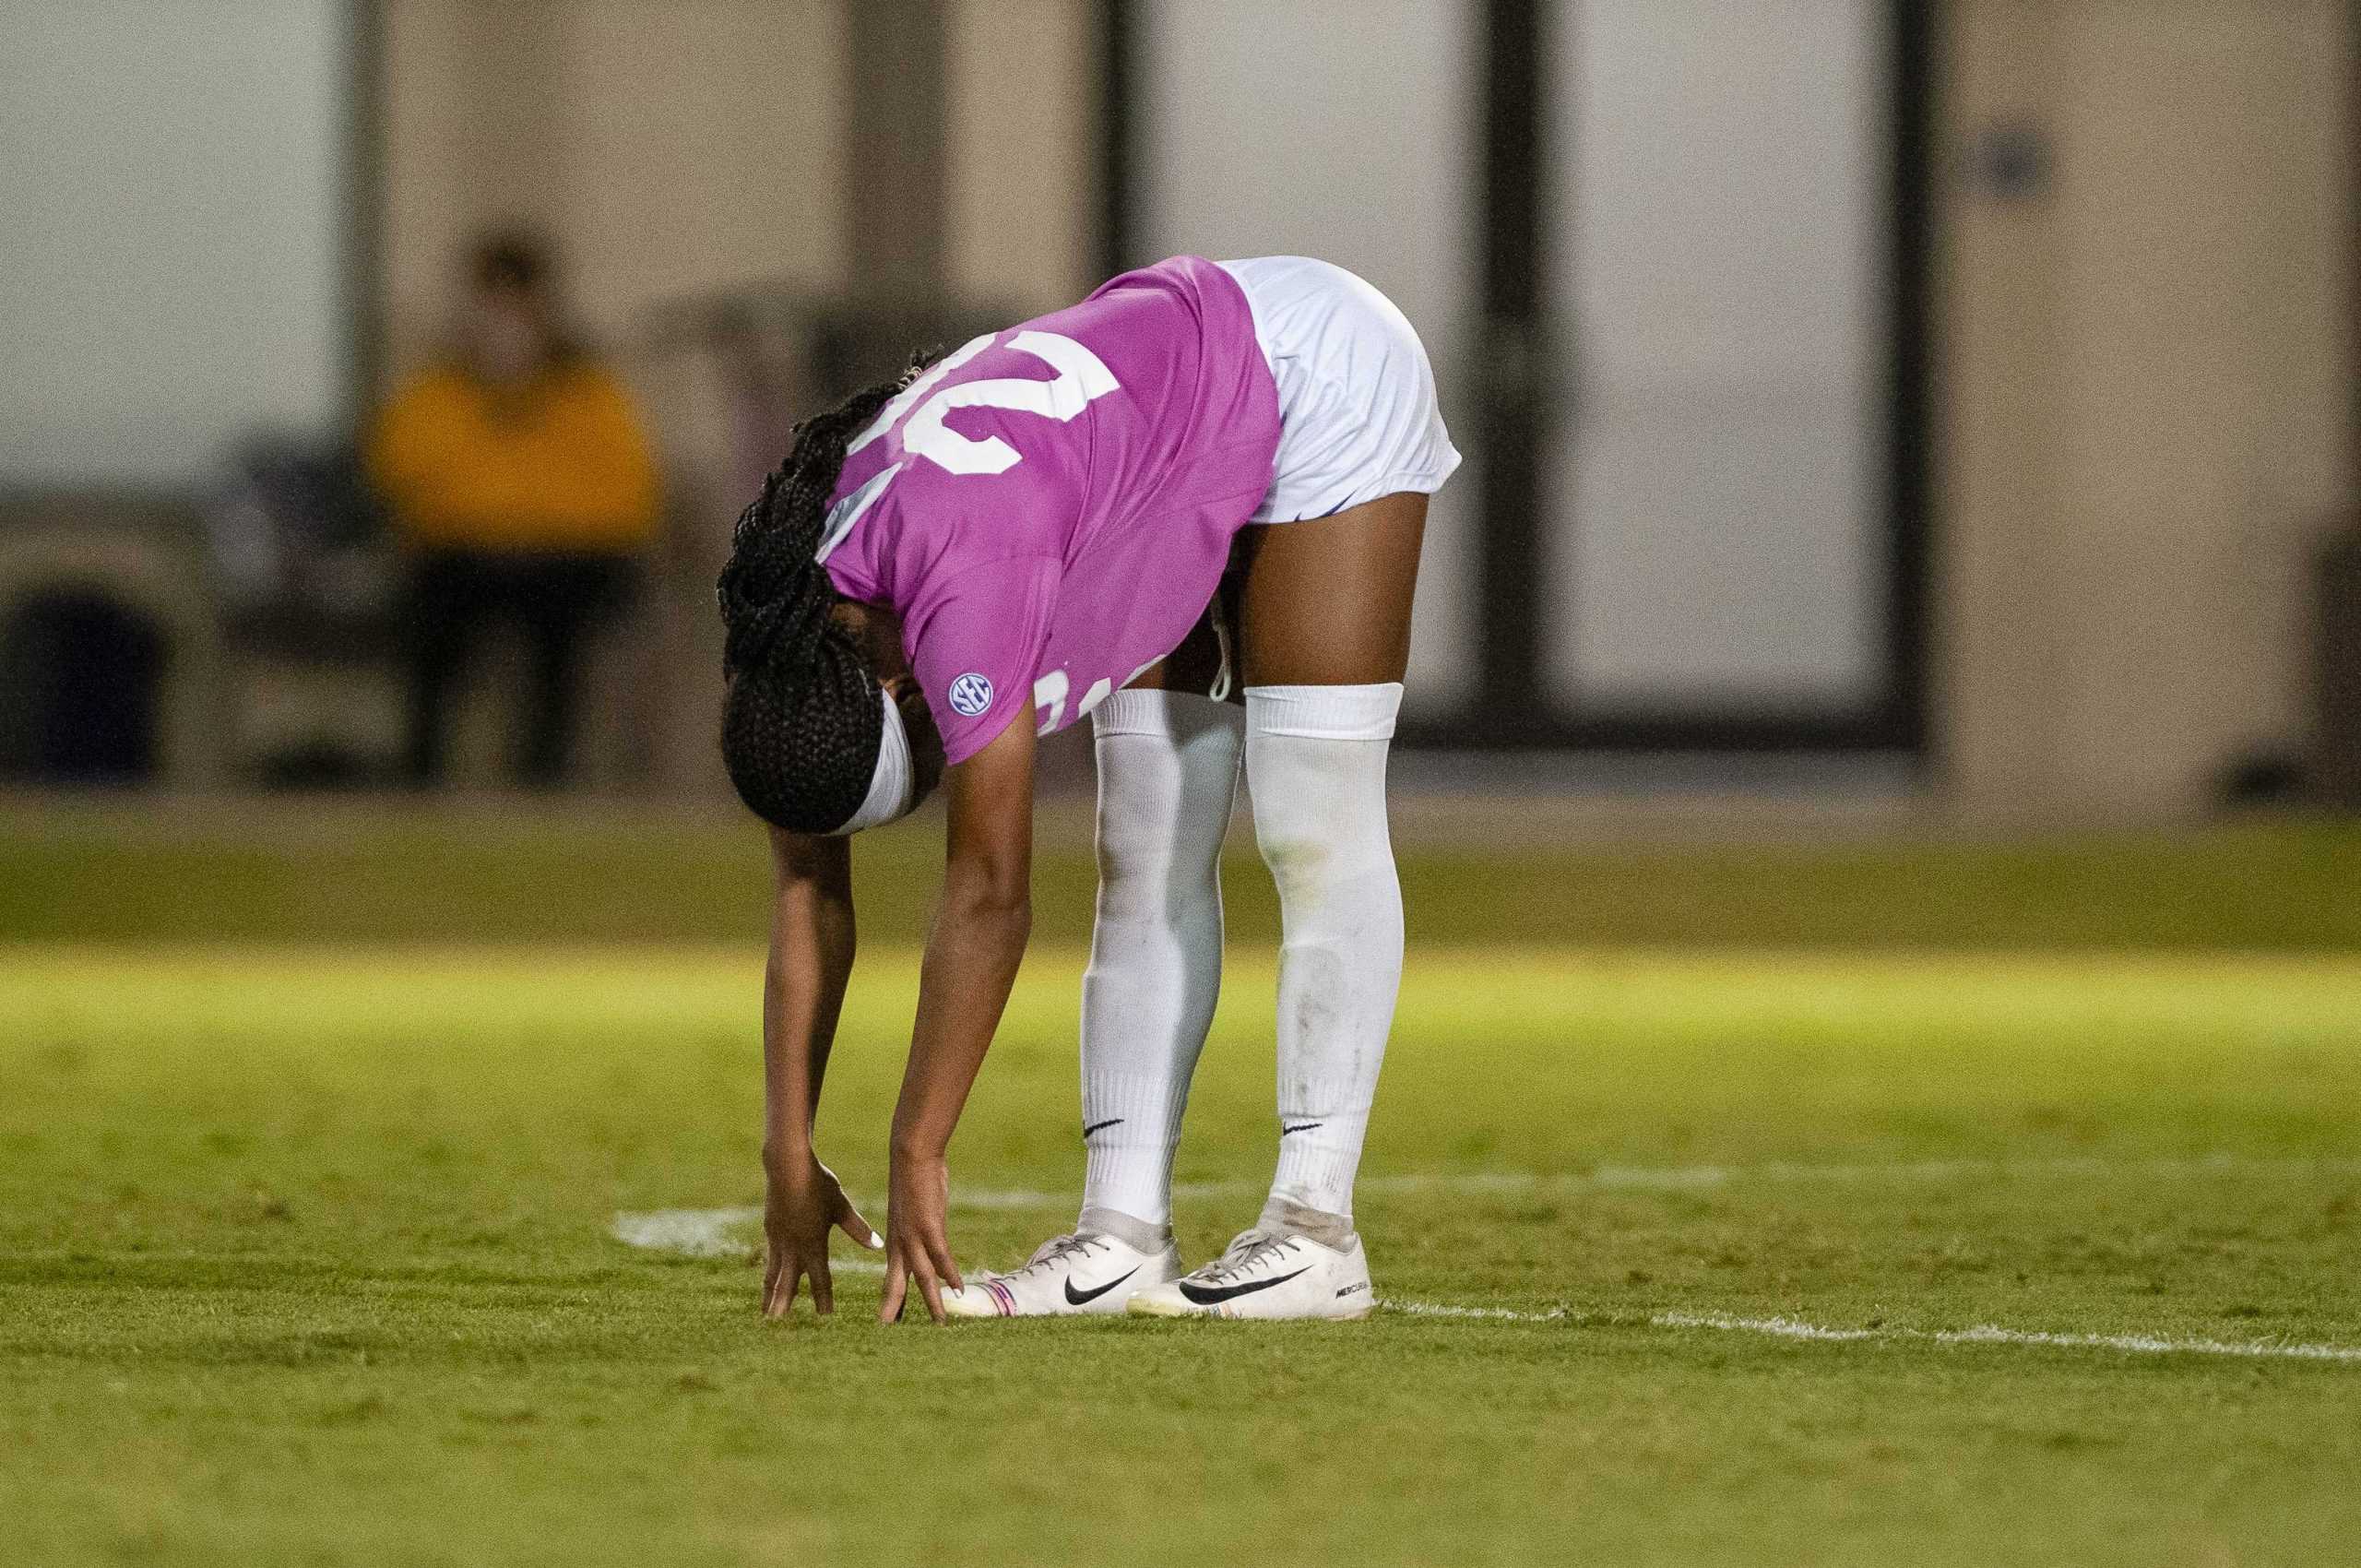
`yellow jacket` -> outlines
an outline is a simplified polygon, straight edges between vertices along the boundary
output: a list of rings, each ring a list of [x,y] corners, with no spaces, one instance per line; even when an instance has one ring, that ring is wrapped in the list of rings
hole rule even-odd
[[[372,479],[393,505],[405,537],[420,546],[501,551],[626,551],[644,543],[653,532],[658,510],[658,481],[648,445],[629,397],[611,374],[592,362],[557,364],[526,387],[497,393],[454,366],[430,370],[407,382],[380,416],[367,454]]]

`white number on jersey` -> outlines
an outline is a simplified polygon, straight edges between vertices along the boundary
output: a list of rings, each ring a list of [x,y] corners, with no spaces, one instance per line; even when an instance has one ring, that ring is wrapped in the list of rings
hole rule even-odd
[[[1090,402],[1118,389],[1118,383],[1103,362],[1083,344],[1061,335],[1028,330],[1018,333],[1009,347],[1044,360],[1060,373],[1050,381],[1002,377],[965,383],[937,392],[918,408],[903,430],[904,449],[956,474],[998,474],[1016,465],[1022,458],[1014,447],[995,435],[978,442],[951,430],[944,420],[956,408],[981,407],[1033,413],[1065,423],[1077,417]]]
[[[1033,413],[1065,423],[1079,415],[1090,402],[1119,389],[1119,383],[1102,361],[1086,346],[1063,335],[1027,329],[1018,332],[1007,347],[1042,360],[1059,373],[1050,380],[996,378],[966,383],[935,392],[943,378],[990,348],[997,335],[976,338],[933,367],[888,402],[876,420],[848,446],[848,456],[859,451],[908,416],[901,433],[906,453],[928,458],[953,474],[997,474],[1017,465],[1022,455],[999,436],[976,441],[949,429],[944,420],[955,409],[979,407]]]
[[[946,417],[956,409],[980,407],[1032,413],[1062,422],[1071,422],[1094,400],[1120,389],[1120,384],[1103,362],[1086,346],[1063,335],[1027,329],[1019,331],[1007,346],[1044,361],[1058,374],[1050,381],[994,377],[936,390],[945,376],[992,346],[996,333],[976,338],[924,373],[882,409],[877,418],[847,446],[848,457],[901,424],[905,460],[890,466],[836,503],[824,526],[817,559],[824,563],[860,517],[882,495],[912,457],[924,457],[952,474],[999,474],[1021,463],[1022,454],[998,436],[976,440],[948,428]],[[1039,731],[1044,735],[1061,726],[1070,687],[1064,671],[1052,671],[1035,682],[1035,706],[1050,711]],[[1101,677],[1086,694],[1075,717],[1085,717],[1111,693],[1111,681]]]
[[[1017,333],[1008,346],[1043,360],[1060,373],[1050,381],[998,378],[968,383],[933,393],[944,377],[991,347],[998,334],[979,336],[931,368],[886,404],[876,419],[847,446],[848,458],[903,422],[905,454],[925,457],[954,474],[1001,473],[1021,462],[1021,454],[998,436],[976,441],[949,429],[944,419],[955,408],[985,407],[1036,413],[1062,422],[1073,421],[1091,401],[1119,389],[1119,383],[1099,358],[1077,341],[1062,335],[1028,329]],[[901,471],[907,457],[836,503],[825,520],[815,559],[823,563]]]

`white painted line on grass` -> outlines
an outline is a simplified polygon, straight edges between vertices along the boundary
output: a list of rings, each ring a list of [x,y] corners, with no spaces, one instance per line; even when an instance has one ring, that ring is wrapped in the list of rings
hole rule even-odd
[[[2226,1341],[2145,1335],[2107,1335],[2009,1329],[1992,1324],[1960,1330],[1932,1330],[1890,1327],[1848,1329],[1785,1317],[1754,1318],[1717,1313],[1662,1313],[1639,1320],[1655,1328],[1735,1333],[1822,1343],[1906,1342],[2109,1350],[2137,1354],[2183,1354],[2254,1359],[2279,1359],[2361,1363],[2361,1347],[2296,1343]],[[1535,1311],[1391,1300],[1380,1301],[1381,1310],[1416,1316],[1533,1323],[1560,1322],[1572,1315],[1562,1309]]]
[[[1749,1317],[1718,1313],[1660,1313],[1631,1321],[1659,1329],[1734,1333],[1822,1343],[1904,1342],[2106,1350],[2135,1354],[2167,1354],[2361,1363],[2361,1347],[2011,1329],[1990,1324],[1952,1331],[1900,1327],[1846,1328],[1785,1317]],[[634,1247],[700,1257],[743,1255],[753,1241],[738,1233],[761,1220],[760,1208],[738,1206],[618,1213],[610,1227],[611,1236]],[[1564,1309],[1528,1311],[1501,1307],[1389,1300],[1379,1302],[1382,1310],[1411,1316],[1523,1323],[1560,1322],[1571,1316]],[[1995,1166],[1947,1161],[1940,1166],[1738,1168],[1755,1174],[1774,1169],[1802,1174],[1943,1170],[1947,1175],[1988,1172]],[[1021,1191],[970,1194],[965,1207],[1026,1208],[1072,1204],[1071,1196]],[[832,1272],[882,1277],[885,1265],[869,1258],[847,1258],[831,1264]],[[2252,1168],[2218,1158],[2172,1163],[2175,1169],[2211,1170]],[[1508,1174],[1474,1177],[1491,1187],[1536,1185],[1537,1180]],[[1702,1167],[1649,1173],[1658,1177],[1675,1177],[1724,1168]],[[2341,1162],[2292,1160],[2269,1163],[2328,1168]],[[1454,1178],[1394,1178],[1448,1187]],[[2075,1163],[2112,1170],[2125,1169],[2094,1161]]]
[[[701,1209],[668,1209],[640,1213],[617,1213],[609,1229],[614,1239],[635,1247],[699,1257],[720,1257],[743,1253],[745,1245],[729,1233],[762,1218],[762,1210],[754,1206]]]
[[[2231,1341],[2143,1335],[2113,1335],[2008,1329],[1993,1324],[1957,1330],[1928,1330],[1903,1328],[1851,1329],[1829,1327],[1783,1317],[1750,1318],[1720,1314],[1657,1313],[1647,1320],[1652,1326],[1743,1333],[1816,1341],[1916,1341],[1954,1345],[1987,1345],[2110,1350],[2139,1354],[2183,1354],[2255,1359],[2279,1359],[2361,1363],[2361,1347],[2280,1342]]]
[[[706,1209],[679,1209],[617,1213],[609,1229],[614,1239],[633,1247],[695,1257],[728,1257],[743,1255],[756,1245],[756,1239],[736,1233],[761,1221],[760,1208],[742,1206]],[[832,1272],[883,1276],[886,1265],[872,1259],[857,1257],[832,1261]]]
[[[1570,1315],[1560,1308],[1538,1313],[1507,1308],[1459,1305],[1382,1299],[1377,1302],[1381,1311],[1419,1316],[1429,1316],[1459,1320],[1474,1319],[1531,1323],[1560,1321]]]
[[[1689,1191],[1753,1183],[1936,1183],[1953,1181],[2128,1176],[2160,1178],[2271,1172],[2361,1175],[2361,1160],[2296,1157],[2264,1158],[2218,1154],[2122,1159],[2096,1156],[2016,1159],[1954,1159],[1892,1163],[1820,1164],[1774,1161],[1746,1165],[1710,1164],[1680,1167],[1601,1167],[1551,1173],[1523,1171],[1426,1172],[1365,1177],[1356,1184],[1363,1194],[1381,1195],[1444,1192],[1475,1195],[1544,1191]],[[1014,1207],[1073,1206],[1077,1200],[1074,1194],[981,1193],[953,1196],[953,1206]],[[1213,1199],[1263,1194],[1264,1185],[1243,1181],[1175,1183],[1175,1199]]]
[[[1441,1192],[1473,1195],[1556,1191],[1685,1191],[1751,1183],[1808,1183],[1932,1182],[1973,1179],[2038,1179],[2063,1176],[2165,1176],[2248,1173],[2266,1170],[2361,1174],[2361,1160],[2292,1158],[2263,1159],[2213,1153],[2195,1157],[2113,1160],[2099,1157],[2069,1157],[2026,1160],[1949,1160],[1849,1165],[1776,1162],[1677,1167],[1600,1167],[1553,1173],[1513,1171],[1426,1172],[1365,1177],[1357,1185],[1364,1194],[1382,1195]],[[721,1233],[760,1218],[757,1208],[663,1210],[616,1217],[616,1239],[694,1255],[721,1255],[734,1250]],[[1029,1189],[966,1189],[951,1194],[951,1208],[977,1211],[1024,1211],[1078,1207],[1080,1194]],[[1173,1196],[1186,1201],[1263,1195],[1265,1184],[1239,1181],[1175,1183]],[[622,1233],[627,1223],[658,1238],[679,1234],[680,1240],[638,1241]],[[858,1199],[862,1209],[884,1207],[882,1196]]]
[[[1933,1183],[1967,1180],[1998,1181],[2073,1177],[2169,1177],[2297,1172],[2361,1176],[2361,1159],[2296,1157],[2260,1158],[2216,1152],[2206,1155],[2122,1159],[2091,1156],[2018,1159],[1953,1159],[1892,1163],[1823,1164],[1771,1161],[1747,1165],[1707,1164],[1680,1167],[1601,1166],[1560,1172],[1503,1171],[1415,1172],[1361,1178],[1357,1190],[1370,1196],[1439,1192],[1465,1194],[1606,1191],[1690,1191],[1754,1183]],[[732,1250],[720,1232],[760,1218],[755,1208],[664,1210],[617,1216],[614,1232],[621,1241],[625,1225],[643,1228],[658,1239],[680,1231],[680,1240],[633,1242],[700,1255],[719,1255]],[[1076,1208],[1080,1194],[1029,1189],[965,1188],[951,1193],[951,1208],[979,1212]],[[1262,1195],[1264,1183],[1237,1180],[1175,1183],[1171,1194],[1178,1200],[1207,1200]],[[882,1195],[856,1199],[863,1209],[884,1207]]]

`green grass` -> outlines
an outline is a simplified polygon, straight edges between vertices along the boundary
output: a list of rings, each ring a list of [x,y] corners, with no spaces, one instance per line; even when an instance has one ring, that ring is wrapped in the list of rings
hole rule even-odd
[[[483,934],[638,930],[616,874],[548,852],[432,853],[412,871],[314,885],[343,849],[257,851],[244,887],[138,888],[175,850],[160,839],[115,862],[64,832],[13,842],[8,929],[84,938],[199,935],[191,899],[246,937],[331,932],[355,945],[136,947],[57,941],[0,949],[0,1513],[11,1562],[288,1563],[1183,1562],[2327,1562],[2361,1540],[2361,1365],[1896,1338],[1814,1343],[1651,1323],[1662,1313],[1786,1316],[1840,1328],[2009,1329],[2361,1346],[2361,959],[2334,954],[2354,916],[2299,902],[2353,860],[2352,839],[2313,832],[2118,851],[1786,851],[1808,890],[1856,889],[1857,908],[1708,923],[1756,950],[1704,954],[1502,945],[1414,952],[1359,1210],[1384,1296],[1563,1314],[1534,1323],[1382,1315],[1357,1326],[1091,1323],[879,1326],[872,1277],[847,1277],[835,1322],[760,1320],[751,1262],[635,1251],[607,1234],[616,1211],[750,1203],[757,1128],[756,947],[389,947],[439,921]],[[1074,952],[1053,945],[1034,958],[953,1155],[960,1191],[1075,1188]],[[1199,1255],[1251,1217],[1270,1161],[1270,968],[1241,935],[1180,1158],[1182,1181],[1242,1184],[1180,1206],[1183,1247]],[[866,949],[823,1128],[828,1153],[856,1190],[873,1194],[916,977],[911,952],[886,939]],[[1554,861],[1560,906],[1577,912],[1631,893],[1656,918],[1760,874],[1743,856],[1666,853],[1650,891],[1638,856]],[[1802,937],[1886,911],[1929,946],[1975,947],[1989,910],[1936,911],[1965,885],[2047,913],[2008,954],[1808,951]],[[1432,885],[1465,889],[1455,929],[1531,936],[1549,876],[1434,862]],[[1008,1263],[1068,1217],[1060,1207],[967,1207],[953,1216],[962,1259]],[[678,873],[694,886],[747,877],[741,847]],[[656,910],[681,907],[660,869],[619,849]],[[2143,920],[2165,952],[2087,951]],[[544,871],[535,887],[492,886],[521,856]]]
[[[2222,826],[2201,833],[2086,836],[2035,840],[1572,848],[1511,840],[1489,851],[1405,843],[1401,866],[1414,941],[1433,944],[1659,945],[1880,949],[2361,951],[2361,825],[2300,821]],[[387,813],[381,804],[294,801],[195,810],[145,807],[0,812],[0,941],[472,942],[732,942],[762,939],[769,869],[760,836],[741,814],[622,816],[581,810]],[[940,825],[930,819],[863,837],[856,861],[864,938],[899,943],[921,938],[941,854]],[[1086,839],[1055,830],[1044,836],[1036,875],[1037,938],[1050,944],[1087,943],[1095,873]],[[1243,831],[1234,835],[1227,885],[1233,936],[1249,946],[1273,939],[1277,924],[1271,886]],[[1504,832],[1516,827],[1512,807],[1484,808]]]

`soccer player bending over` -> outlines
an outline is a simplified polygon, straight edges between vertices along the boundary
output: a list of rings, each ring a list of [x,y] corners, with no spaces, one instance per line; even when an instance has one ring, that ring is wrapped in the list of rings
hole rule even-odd
[[[1114,279],[1078,305],[969,343],[799,426],[792,452],[740,520],[718,592],[727,628],[724,754],[739,794],[771,826],[777,885],[765,996],[767,1312],[783,1313],[808,1275],[818,1311],[830,1311],[829,1229],[880,1244],[813,1147],[813,1117],[854,952],[848,835],[901,817],[941,782],[947,791],[947,862],[893,1129],[884,1318],[896,1318],[913,1284],[933,1318],[1119,1312],[1280,1318],[1360,1318],[1373,1303],[1351,1192],[1400,981],[1404,928],[1383,796],[1428,497],[1456,468],[1424,350],[1403,314],[1361,279],[1314,259],[1276,257],[1222,264],[1184,256]],[[1089,716],[1097,732],[1099,892],[1081,1018],[1081,1119],[1088,1162],[1079,1220],[1016,1271],[962,1281],[945,1231],[947,1144],[1002,1015],[1026,943],[1035,740]],[[1217,861],[1242,756],[1261,853],[1277,885],[1285,927],[1277,1009],[1278,1160],[1267,1204],[1221,1256],[1184,1274],[1170,1227],[1170,1173],[1191,1078],[1215,1010],[1224,944]]]

